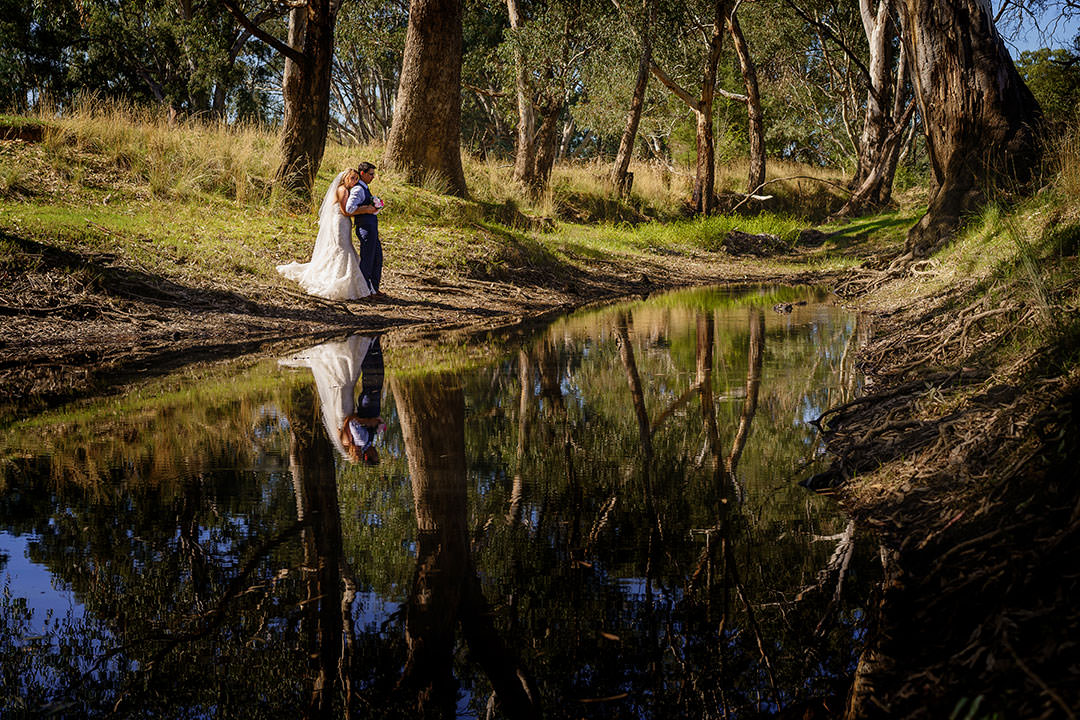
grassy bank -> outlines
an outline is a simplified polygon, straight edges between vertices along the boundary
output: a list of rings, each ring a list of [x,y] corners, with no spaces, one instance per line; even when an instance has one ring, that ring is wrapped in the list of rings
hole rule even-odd
[[[855,677],[852,716],[925,717],[1068,717],[1080,703],[1076,680],[1080,612],[1065,600],[1080,593],[1077,576],[1069,570],[1080,548],[1080,486],[1078,482],[1080,422],[1080,157],[1075,130],[1058,141],[1040,192],[1014,205],[990,204],[946,249],[899,272],[861,271],[840,288],[868,312],[873,338],[860,354],[870,380],[868,395],[828,414],[821,423],[839,459],[830,482],[844,481],[837,491],[855,515],[879,531],[885,577],[868,644]]]
[[[139,265],[149,263],[183,278],[228,287],[237,278],[280,286],[273,265],[307,256],[315,234],[315,207],[332,175],[362,159],[379,160],[382,148],[328,146],[309,206],[290,205],[273,195],[271,179],[277,161],[276,136],[261,128],[199,123],[170,124],[165,117],[145,111],[86,100],[61,116],[1,119],[8,128],[32,124],[40,129],[40,142],[6,142],[0,176],[0,205],[4,230],[18,236],[55,239],[66,246],[80,245],[93,252],[123,252]],[[724,235],[734,227],[752,233],[769,232],[792,244],[808,219],[789,210],[827,207],[841,199],[824,185],[801,179],[772,186],[782,211],[735,218],[687,219],[685,208],[690,179],[689,169],[643,164],[634,166],[634,190],[627,199],[617,199],[606,184],[607,166],[588,163],[557,164],[549,190],[537,199],[525,199],[510,178],[511,168],[505,163],[465,158],[470,200],[443,196],[437,180],[420,187],[406,184],[392,171],[381,171],[373,189],[389,203],[380,218],[389,268],[453,277],[507,278],[525,268],[559,277],[582,270],[576,258],[646,251],[718,251]],[[835,173],[774,164],[773,173],[839,179]],[[719,189],[738,189],[744,168],[735,166],[720,171]]]

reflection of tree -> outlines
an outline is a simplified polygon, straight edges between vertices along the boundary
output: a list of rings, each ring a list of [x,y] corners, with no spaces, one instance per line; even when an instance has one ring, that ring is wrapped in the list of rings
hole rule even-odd
[[[289,462],[296,499],[298,519],[304,528],[302,534],[307,595],[304,607],[310,622],[309,639],[315,675],[306,717],[327,717],[332,714],[336,680],[339,676],[342,657],[343,613],[350,609],[341,605],[341,588],[342,538],[334,454],[329,438],[314,421],[316,414],[314,397],[309,388],[293,393],[289,420],[290,434]]]
[[[512,717],[538,717],[534,695],[515,655],[507,648],[495,630],[470,551],[467,532],[464,397],[461,385],[451,377],[394,378],[391,383],[407,455],[417,523],[417,565],[406,609],[406,635],[408,655],[398,690],[415,697],[416,709],[429,716],[454,717],[458,688],[452,669],[455,631],[458,621],[472,658],[482,667],[506,713]]]

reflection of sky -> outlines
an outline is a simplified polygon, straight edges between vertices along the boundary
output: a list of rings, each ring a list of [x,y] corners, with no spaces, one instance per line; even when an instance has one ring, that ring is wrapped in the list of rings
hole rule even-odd
[[[55,588],[51,574],[47,568],[28,559],[28,545],[39,538],[31,535],[16,536],[5,532],[0,532],[0,553],[9,559],[0,571],[0,587],[9,583],[15,597],[25,598],[28,607],[33,613],[29,630],[33,634],[41,634],[46,628],[46,621],[50,614],[55,618],[65,618],[70,614],[72,621],[83,617],[84,610],[72,591]]]

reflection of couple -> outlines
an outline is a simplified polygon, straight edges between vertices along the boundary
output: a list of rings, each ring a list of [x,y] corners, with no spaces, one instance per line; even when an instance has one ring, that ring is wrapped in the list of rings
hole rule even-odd
[[[297,282],[310,294],[333,300],[361,299],[371,295],[381,296],[382,249],[378,233],[378,213],[384,203],[371,193],[368,185],[374,177],[375,165],[365,162],[355,169],[347,169],[335,176],[326,193],[319,212],[319,230],[310,262],[277,266],[278,273]],[[354,219],[356,235],[360,243],[360,253],[356,252],[350,237]]]
[[[374,444],[377,434],[384,426],[380,416],[384,374],[384,366],[379,338],[355,335],[344,341],[327,342],[280,362],[284,365],[298,367],[311,367],[320,399],[322,417],[327,433],[340,454],[351,462],[362,462],[373,465],[379,463],[379,456]],[[359,398],[354,397],[358,379],[362,385]]]

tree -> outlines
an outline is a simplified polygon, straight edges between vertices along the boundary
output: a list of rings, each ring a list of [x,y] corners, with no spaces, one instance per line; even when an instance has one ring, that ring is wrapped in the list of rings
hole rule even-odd
[[[907,92],[908,57],[903,44],[899,48],[899,56],[894,63],[894,47],[897,31],[892,15],[892,0],[879,0],[875,7],[870,0],[860,0],[860,12],[870,51],[865,119],[860,139],[858,165],[852,184],[854,192],[840,214],[868,207],[880,207],[889,201],[905,128],[912,121],[915,105],[913,100],[909,102]]]
[[[1045,114],[1047,121],[1056,124],[1061,124],[1078,118],[1076,100],[1080,95],[1080,38],[1078,38],[1077,51],[1060,49],[1052,50],[1047,48],[1022,52],[1017,62],[1018,69],[1025,82],[1034,94]]]
[[[913,80],[926,132],[931,163],[938,186],[930,200],[928,211],[909,232],[905,249],[910,257],[924,257],[952,236],[965,214],[976,210],[985,201],[990,185],[1023,185],[1030,180],[1042,154],[1038,131],[1042,110],[1020,76],[994,24],[989,5],[981,0],[898,0],[905,47],[913,62]]]
[[[261,14],[250,19],[234,0],[220,0],[247,31],[273,48],[285,58],[283,85],[284,116],[281,143],[282,160],[275,173],[274,182],[291,194],[303,197],[309,195],[324,152],[329,122],[331,64],[334,46],[333,37],[340,0],[303,0],[291,6],[287,44],[260,26]]]
[[[403,62],[394,115],[383,162],[404,171],[409,182],[420,183],[433,174],[445,181],[451,194],[465,196],[467,192],[460,152],[461,128],[462,0],[411,0]]]
[[[766,170],[765,138],[762,106],[756,69],[737,16],[738,4],[732,8],[729,18],[729,28],[732,35],[733,43],[740,65],[746,93],[745,98],[748,116],[749,155],[748,186],[747,193],[752,194],[765,182]]]
[[[644,104],[652,57],[652,27],[655,23],[656,15],[656,0],[643,0],[642,7],[641,29],[639,33],[641,52],[630,105],[613,168],[611,178],[613,186],[623,195],[629,192],[628,172],[629,164],[631,158]]]
[[[721,52],[724,24],[729,13],[729,3],[724,0],[714,0],[708,4],[701,16],[691,15],[690,21],[703,38],[705,45],[703,55],[699,58],[698,94],[693,96],[654,62],[651,67],[653,74],[691,109],[695,119],[696,161],[692,200],[695,212],[709,214],[714,206],[715,166],[713,111],[716,88],[717,69]]]
[[[360,143],[385,139],[391,126],[395,98],[400,76],[405,37],[408,21],[407,6],[395,0],[380,3],[350,3],[343,6],[339,16],[332,76],[332,100],[331,129],[339,140]]]

